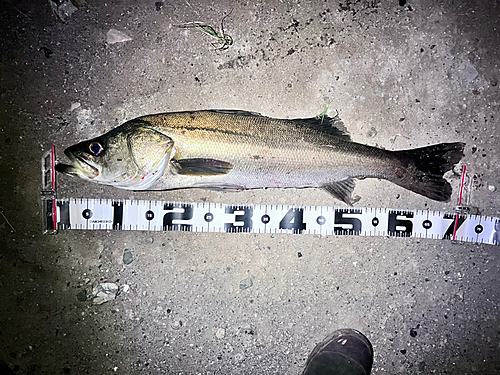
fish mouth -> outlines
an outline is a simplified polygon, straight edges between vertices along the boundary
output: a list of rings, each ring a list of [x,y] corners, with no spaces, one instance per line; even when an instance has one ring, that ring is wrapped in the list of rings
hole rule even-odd
[[[68,164],[59,163],[55,166],[56,171],[64,173],[69,175],[78,176],[83,178],[94,179],[100,175],[100,167],[92,162],[83,158],[72,152],[67,148],[64,152],[66,156],[70,159],[73,164],[72,165]]]

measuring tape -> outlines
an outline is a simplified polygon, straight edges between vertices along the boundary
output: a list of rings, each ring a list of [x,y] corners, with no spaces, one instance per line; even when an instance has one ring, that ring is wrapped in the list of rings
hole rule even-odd
[[[42,197],[44,233],[53,234],[60,230],[135,230],[160,231],[217,232],[277,233],[409,237],[437,239],[450,239],[455,241],[494,244],[500,244],[500,218],[468,214],[464,201],[468,200],[465,166],[463,170],[457,212],[450,213],[422,210],[401,210],[382,208],[355,208],[320,206],[252,205],[236,205],[216,203],[172,202],[166,201],[134,200],[92,199],[81,198],[56,199],[54,164],[54,146],[42,159],[43,190]]]

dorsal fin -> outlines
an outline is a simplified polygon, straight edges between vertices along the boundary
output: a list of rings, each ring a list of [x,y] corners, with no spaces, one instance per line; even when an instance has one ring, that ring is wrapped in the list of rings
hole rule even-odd
[[[295,119],[291,120],[299,125],[305,126],[339,138],[346,141],[350,141],[351,138],[346,129],[341,119],[337,115],[332,118],[326,115],[322,116],[318,116],[314,118]]]

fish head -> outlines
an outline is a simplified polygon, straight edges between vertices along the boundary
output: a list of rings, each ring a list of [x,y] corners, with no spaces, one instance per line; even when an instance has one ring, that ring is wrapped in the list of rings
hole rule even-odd
[[[90,181],[131,190],[144,190],[149,188],[157,179],[161,177],[170,159],[173,147],[173,140],[169,137],[152,128],[137,122],[131,121],[101,136],[68,147],[64,152],[71,161],[73,165],[57,164],[56,170],[71,175]]]

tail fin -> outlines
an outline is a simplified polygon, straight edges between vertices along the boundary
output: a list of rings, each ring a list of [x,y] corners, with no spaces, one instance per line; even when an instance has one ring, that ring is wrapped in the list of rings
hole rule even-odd
[[[450,170],[462,159],[465,143],[458,142],[456,143],[444,143],[416,149],[397,151],[394,152],[400,161],[406,169],[406,173],[401,176],[397,176],[391,181],[405,188],[434,200],[441,201],[449,201],[452,193],[452,187],[443,177],[444,173]]]

